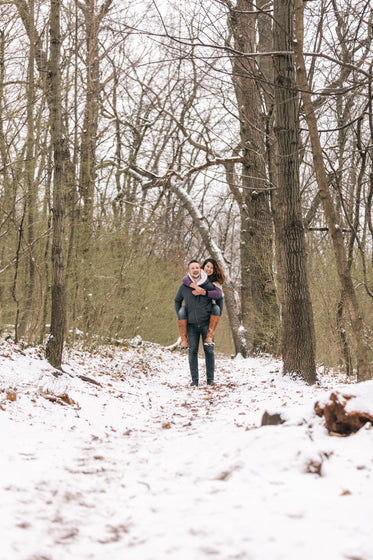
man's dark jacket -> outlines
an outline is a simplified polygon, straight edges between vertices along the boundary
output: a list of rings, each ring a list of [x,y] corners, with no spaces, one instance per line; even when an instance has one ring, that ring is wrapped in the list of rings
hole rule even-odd
[[[193,288],[181,284],[176,295],[174,300],[176,313],[178,312],[184,300],[187,313],[187,322],[191,324],[202,325],[208,324],[210,318],[212,301],[210,297],[199,295],[196,296],[192,294]],[[202,288],[209,291],[216,289],[215,286],[208,280],[199,286]]]

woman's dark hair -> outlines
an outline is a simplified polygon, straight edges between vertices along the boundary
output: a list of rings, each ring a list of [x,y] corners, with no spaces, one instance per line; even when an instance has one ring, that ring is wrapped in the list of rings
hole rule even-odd
[[[212,282],[217,282],[222,285],[224,284],[225,280],[225,275],[222,268],[216,260],[212,258],[207,258],[203,263],[201,267],[203,270],[207,263],[211,263],[213,266],[214,270],[213,274],[209,276],[209,280]]]

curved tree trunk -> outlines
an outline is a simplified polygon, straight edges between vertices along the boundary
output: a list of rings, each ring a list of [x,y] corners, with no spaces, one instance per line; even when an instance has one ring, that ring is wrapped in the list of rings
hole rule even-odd
[[[132,165],[128,170],[138,178],[141,177],[148,179],[154,184],[164,183],[180,200],[192,219],[194,224],[211,256],[221,264],[226,275],[226,279],[224,287],[225,293],[225,300],[236,353],[246,357],[248,353],[247,340],[247,333],[239,318],[234,288],[231,280],[223,253],[213,240],[206,219],[200,212],[193,200],[186,190],[182,185],[182,180],[180,179],[181,184],[170,184],[172,173],[167,176],[162,178],[151,172]],[[195,172],[213,164],[220,164],[226,166],[228,164],[237,163],[242,158],[231,158],[227,160],[218,158],[213,162],[209,162],[198,168],[194,168]]]
[[[211,237],[210,232],[205,219],[201,214],[191,198],[183,187],[176,184],[172,186],[173,192],[179,197],[188,211],[207,249],[213,258],[219,262],[222,266],[226,275],[226,281],[224,287],[225,302],[227,310],[231,329],[236,353],[246,357],[247,355],[247,345],[246,330],[239,320],[234,289],[230,278],[227,272],[228,268],[226,265],[224,257],[221,251]]]

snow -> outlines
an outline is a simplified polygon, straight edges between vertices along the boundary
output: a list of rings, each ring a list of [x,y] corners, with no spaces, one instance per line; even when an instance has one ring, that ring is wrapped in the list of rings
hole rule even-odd
[[[40,348],[25,348],[0,339],[0,385],[1,475],[0,494],[1,560],[59,560],[64,559],[159,560],[241,559],[250,560],[373,559],[371,520],[373,516],[373,429],[368,425],[350,437],[331,437],[313,408],[316,401],[326,402],[332,391],[355,396],[347,402],[350,409],[355,401],[361,410],[372,411],[373,381],[357,384],[338,373],[320,374],[320,384],[312,387],[281,375],[281,361],[268,357],[231,359],[217,354],[215,387],[206,386],[201,362],[201,385],[191,389],[186,355],[141,342],[139,346],[100,347],[90,353],[77,347],[65,351],[64,375],[55,377]],[[281,414],[286,423],[275,426],[260,426],[264,411]],[[97,380],[99,386],[82,380],[78,375]]]

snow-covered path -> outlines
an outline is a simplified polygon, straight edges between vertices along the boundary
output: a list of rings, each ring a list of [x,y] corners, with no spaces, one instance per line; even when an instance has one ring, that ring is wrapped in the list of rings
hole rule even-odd
[[[321,386],[311,387],[281,376],[279,361],[267,358],[231,360],[217,357],[217,387],[190,388],[187,358],[152,345],[135,348],[106,348],[94,353],[66,351],[65,370],[75,375],[86,375],[99,381],[100,387],[66,375],[56,379],[37,349],[21,350],[8,342],[0,341],[0,427],[1,431],[0,482],[1,560],[59,560],[64,559],[159,560],[249,559],[259,560],[338,559],[373,560],[372,520],[373,516],[373,430],[368,426],[349,438],[330,437],[312,408],[316,400],[325,398],[335,388],[361,395],[360,400],[373,401],[373,382],[347,386],[343,376],[323,376]],[[281,426],[260,426],[263,411],[280,412],[287,420]],[[69,404],[54,398],[66,394]]]

